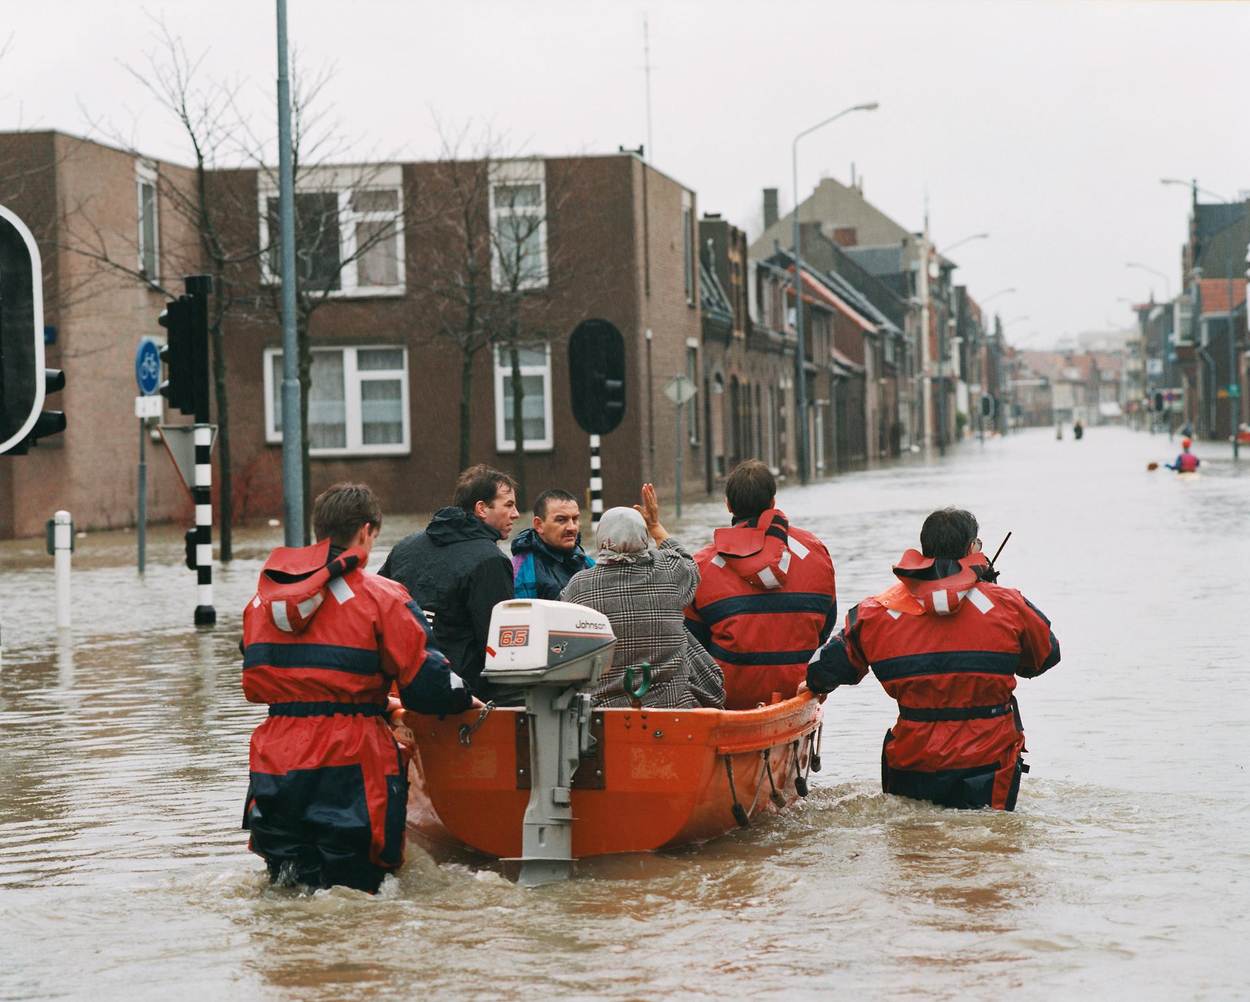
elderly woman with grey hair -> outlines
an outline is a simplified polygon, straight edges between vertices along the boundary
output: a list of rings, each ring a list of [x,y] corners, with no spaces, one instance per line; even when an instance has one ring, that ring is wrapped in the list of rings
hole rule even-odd
[[[643,664],[650,665],[651,688],[640,698],[643,706],[663,708],[723,707],[724,683],[720,666],[685,628],[683,610],[693,598],[700,575],[691,555],[671,538],[659,522],[658,504],[652,484],[643,485],[641,506],[612,508],[603,515],[597,528],[597,565],[574,575],[561,593],[561,600],[585,605],[607,615],[618,640],[612,665],[604,674],[593,696],[597,706],[624,707],[632,705],[631,697],[624,691],[625,668],[632,668],[635,688],[640,684]]]

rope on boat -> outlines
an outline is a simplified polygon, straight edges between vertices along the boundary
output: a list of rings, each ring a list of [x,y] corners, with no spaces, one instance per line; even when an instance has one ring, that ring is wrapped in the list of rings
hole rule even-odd
[[[821,763],[820,752],[823,739],[823,723],[821,723],[816,732],[814,743],[815,747],[810,756],[809,763],[809,767],[810,771],[821,772]]]
[[[779,792],[774,780],[771,770],[770,748],[763,749],[763,765],[770,787],[770,798],[776,807],[780,808],[784,808],[786,804],[785,797]]]
[[[802,738],[798,738],[793,744],[795,771],[794,783],[797,794],[801,797],[806,798],[809,791],[807,780],[802,767]],[[811,739],[809,735],[809,751],[808,764],[810,769],[810,749]]]
[[[465,724],[460,727],[458,733],[459,740],[461,744],[467,747],[471,745],[471,740],[472,736],[482,725],[495,707],[494,701],[489,701],[482,708],[477,718],[473,724]]]
[[[763,749],[762,754],[763,774],[759,776],[749,807],[744,809],[737,796],[731,753],[724,755],[726,770],[732,802],[732,813],[739,826],[744,828],[749,827],[750,817],[755,811],[766,776],[772,788],[774,803],[784,807],[784,799],[777,791],[771,772],[769,761],[769,749]]]
[[[749,827],[749,815],[738,800],[736,789],[731,754],[724,754],[724,759],[732,803],[732,813],[739,826],[743,828]]]

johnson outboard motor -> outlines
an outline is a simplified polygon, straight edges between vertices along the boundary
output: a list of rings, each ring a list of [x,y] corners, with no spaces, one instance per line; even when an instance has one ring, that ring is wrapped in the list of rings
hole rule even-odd
[[[590,691],[612,661],[616,640],[607,617],[583,605],[535,599],[506,601],[496,605],[491,618],[483,677],[490,683],[524,691],[530,744],[531,794],[524,818],[519,883],[529,887],[569,878],[572,871],[572,780],[582,755],[592,748]]]

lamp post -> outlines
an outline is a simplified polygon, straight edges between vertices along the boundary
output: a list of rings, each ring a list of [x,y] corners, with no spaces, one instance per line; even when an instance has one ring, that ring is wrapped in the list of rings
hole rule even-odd
[[[1008,287],[995,292],[981,300],[981,306],[984,307],[987,303],[1000,296],[1011,293],[1015,293],[1018,290],[1014,287]]]
[[[1145,271],[1163,279],[1167,296],[1167,300],[1171,302],[1170,280],[1164,272],[1139,262],[1131,261],[1126,263],[1126,267],[1138,269]]]
[[[949,344],[943,333],[948,326],[952,330],[951,340],[953,341],[956,325],[955,306],[952,293],[949,303],[949,313],[945,323],[938,323],[938,354],[936,379],[938,390],[938,431],[937,436],[939,455],[945,455],[947,428],[945,371]],[[988,239],[990,234],[986,232],[980,232],[962,238],[936,252],[940,257],[958,247],[975,240]]]
[[[792,141],[792,176],[794,195],[793,226],[793,251],[795,271],[794,280],[796,323],[796,400],[798,434],[800,483],[807,484],[809,480],[809,460],[805,354],[805,336],[802,297],[802,277],[800,211],[797,165],[797,149],[799,140],[848,114],[858,111],[873,111],[879,107],[879,102],[873,101],[851,106],[798,133]]]
[[[1239,446],[1238,435],[1241,412],[1241,382],[1237,356],[1237,345],[1234,294],[1233,262],[1231,260],[1227,269],[1227,322],[1229,374],[1230,381],[1227,388],[1233,460],[1239,461]],[[1183,186],[1190,189],[1193,209],[1196,217],[1198,193],[1206,194],[1221,204],[1237,204],[1219,194],[1200,187],[1195,178],[1188,181],[1175,178],[1161,178],[1160,183],[1166,186]],[[1190,262],[1193,267],[1197,262]]]

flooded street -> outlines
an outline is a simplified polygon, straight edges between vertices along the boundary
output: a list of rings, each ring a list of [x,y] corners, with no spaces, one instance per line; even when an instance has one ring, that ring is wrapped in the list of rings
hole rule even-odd
[[[197,634],[191,626],[195,577],[181,566],[181,532],[162,527],[150,543],[146,580],[133,571],[133,533],[95,534],[77,541],[72,636],[54,630],[52,569],[39,540],[0,544],[0,998],[393,998],[398,996],[735,997],[991,998],[1009,989],[1026,998],[1250,998],[1250,837],[1246,567],[1250,565],[1250,455],[1234,468],[1227,448],[1202,443],[1202,475],[1189,481],[1145,465],[1179,451],[1165,436],[1094,427],[1080,443],[1040,430],[954,449],[944,459],[885,468],[781,493],[778,506],[825,541],[836,563],[840,610],[890,584],[890,563],[916,541],[924,514],[947,503],[973,510],[990,554],[1010,529],[1000,584],[1018,587],[1051,618],[1064,655],[1058,668],[1017,688],[1031,755],[1016,814],[948,811],[879,793],[879,746],[894,709],[873,679],[833,693],[826,704],[823,765],[810,798],[789,814],[694,850],[593,861],[569,884],[526,892],[469,858],[436,859],[410,842],[407,867],[374,898],[344,889],[304,896],[270,888],[239,827],[247,778],[247,736],[266,710],[244,702],[239,685],[239,618],[275,529],[245,534],[240,558],[216,574],[217,629]],[[692,504],[674,536],[696,549],[725,518],[721,503]],[[381,544],[391,546],[414,521],[388,520]]]

